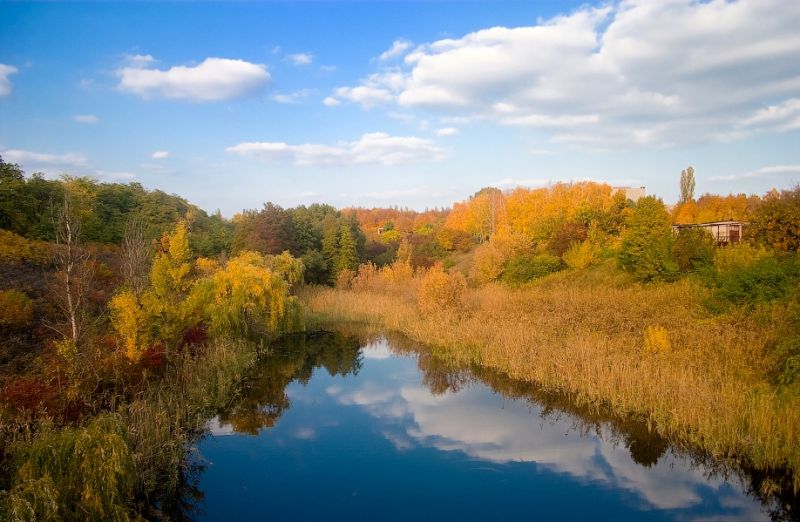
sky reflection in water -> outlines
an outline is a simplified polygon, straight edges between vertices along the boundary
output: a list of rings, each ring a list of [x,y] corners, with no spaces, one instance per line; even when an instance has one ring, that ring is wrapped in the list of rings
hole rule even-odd
[[[650,520],[762,520],[770,518],[757,499],[746,495],[737,475],[726,479],[670,449],[666,442],[640,426],[634,428],[580,416],[573,408],[525,399],[524,386],[490,372],[451,370],[428,354],[417,355],[382,338],[362,347],[353,339],[338,335],[331,339],[292,343],[261,364],[247,384],[245,398],[208,424],[212,434],[198,445],[207,466],[198,483],[206,498],[200,505],[197,519],[255,519],[304,520],[365,519],[398,520],[421,519],[481,520],[503,518]]]

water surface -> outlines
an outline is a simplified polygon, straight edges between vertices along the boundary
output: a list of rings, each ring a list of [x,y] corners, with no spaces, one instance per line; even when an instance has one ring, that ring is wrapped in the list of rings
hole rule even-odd
[[[204,520],[489,520],[493,519],[716,520],[766,520],[779,514],[778,504],[747,493],[753,489],[751,478],[673,447],[640,422],[610,417],[483,368],[456,369],[400,337],[363,339],[338,333],[310,338],[294,337],[276,345],[274,353],[264,358],[245,383],[243,395],[209,424],[210,434],[198,443],[198,455],[205,468],[197,483],[204,496],[193,518]]]

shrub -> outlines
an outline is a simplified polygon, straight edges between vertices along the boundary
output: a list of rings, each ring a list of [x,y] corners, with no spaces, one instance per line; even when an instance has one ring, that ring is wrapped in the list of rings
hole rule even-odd
[[[648,354],[665,354],[671,352],[671,345],[668,333],[665,328],[659,325],[649,326],[645,329],[644,339],[644,352]]]
[[[31,299],[25,293],[12,289],[10,290],[0,291],[0,326],[21,327],[27,326],[30,324],[33,312],[33,307]]]
[[[498,247],[493,243],[489,242],[478,247],[475,251],[474,264],[471,272],[471,276],[474,281],[479,284],[484,284],[498,279],[502,275],[506,257]]]
[[[511,259],[506,264],[501,279],[503,282],[512,286],[517,286],[538,278],[545,276],[563,269],[563,264],[559,257],[548,254],[540,254],[538,255],[525,255],[517,256]]]
[[[457,312],[463,308],[463,300],[466,289],[466,282],[462,274],[458,272],[452,273],[445,272],[441,264],[437,263],[427,271],[421,280],[418,295],[418,307],[423,314],[434,314],[444,312]]]
[[[626,227],[619,256],[619,262],[622,268],[633,274],[640,281],[674,280],[678,273],[678,266],[671,253],[672,241],[671,219],[662,201],[651,196],[639,200],[635,209],[626,221]]]
[[[695,272],[710,267],[714,261],[715,247],[715,242],[713,237],[708,231],[697,228],[683,228],[679,233],[672,246],[672,253],[676,261],[681,272]]]
[[[0,514],[14,520],[128,520],[132,502],[135,477],[132,455],[128,445],[124,425],[117,415],[101,414],[84,428],[68,428],[58,431],[45,426],[31,443],[18,443],[12,450],[15,471],[10,488],[0,504]]]
[[[770,301],[790,295],[794,291],[800,276],[800,272],[797,260],[793,257],[783,256],[767,255],[749,263],[732,264],[714,274],[711,284],[715,287],[715,296],[724,301],[740,305],[753,305]]]
[[[350,289],[352,285],[352,282],[356,274],[351,270],[346,268],[340,270],[337,274],[335,280],[335,284],[334,286],[338,289]]]
[[[588,240],[581,242],[574,242],[564,254],[563,259],[566,265],[570,268],[578,270],[583,269],[595,264],[599,261],[601,253],[601,248],[592,241]]]
[[[29,240],[19,235],[9,231],[0,229],[0,262],[15,264],[25,262],[37,265],[46,265],[52,261],[52,249],[50,245],[43,241],[39,241]]]

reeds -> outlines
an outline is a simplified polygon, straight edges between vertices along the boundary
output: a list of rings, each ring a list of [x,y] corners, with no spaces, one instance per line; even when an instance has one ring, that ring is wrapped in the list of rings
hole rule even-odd
[[[447,353],[451,357],[501,371],[514,378],[537,383],[547,389],[574,393],[579,402],[602,404],[620,413],[645,416],[660,434],[701,447],[714,456],[739,458],[760,469],[789,469],[794,475],[794,491],[800,490],[800,397],[795,391],[772,384],[770,376],[776,365],[771,348],[780,337],[789,318],[780,304],[751,313],[737,312],[714,316],[704,312],[700,303],[707,291],[691,279],[671,284],[636,284],[603,266],[586,275],[585,271],[554,275],[536,284],[516,290],[494,284],[467,291],[461,313],[419,313],[414,283],[388,291],[309,288],[301,297],[311,313],[311,321],[361,321],[398,331]]]

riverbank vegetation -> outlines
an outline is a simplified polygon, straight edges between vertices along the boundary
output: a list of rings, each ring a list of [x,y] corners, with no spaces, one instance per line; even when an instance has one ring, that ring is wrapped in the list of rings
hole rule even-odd
[[[642,417],[657,433],[693,444],[716,456],[742,459],[767,472],[781,472],[795,492],[800,486],[800,262],[800,189],[757,196],[693,196],[691,188],[672,209],[653,196],[634,201],[607,185],[587,182],[509,191],[487,188],[451,208],[418,212],[406,209],[338,209],[321,204],[285,209],[270,203],[227,219],[219,213],[209,215],[181,198],[131,184],[100,183],[84,178],[46,179],[0,161],[0,501],[0,517],[11,519],[86,519],[169,518],[171,497],[182,481],[187,447],[211,415],[238,418],[242,426],[255,425],[259,412],[230,412],[226,407],[268,342],[281,334],[332,321],[359,321],[402,332],[435,348],[438,354],[575,397],[582,406]],[[684,228],[676,235],[671,225],[737,218],[750,224],[743,242],[724,246],[700,228]],[[336,366],[321,353],[322,364]]]

